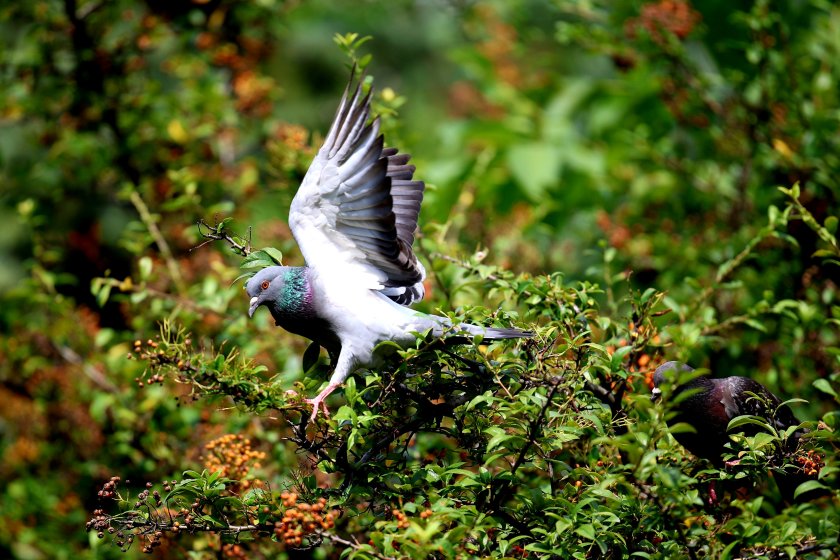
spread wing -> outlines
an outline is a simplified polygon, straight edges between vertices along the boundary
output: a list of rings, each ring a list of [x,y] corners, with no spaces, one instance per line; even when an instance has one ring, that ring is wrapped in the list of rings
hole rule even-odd
[[[394,148],[384,148],[378,117],[369,124],[371,92],[363,96],[361,80],[353,90],[351,81],[346,88],[337,112],[323,145],[311,165],[291,205],[289,224],[308,266],[319,273],[381,291],[396,302],[406,305],[423,298],[425,270],[411,250],[424,190],[424,182],[413,180],[414,166],[408,164],[410,157]]]

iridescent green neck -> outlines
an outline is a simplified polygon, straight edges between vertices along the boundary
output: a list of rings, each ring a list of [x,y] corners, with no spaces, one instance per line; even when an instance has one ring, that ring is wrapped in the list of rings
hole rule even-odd
[[[290,267],[284,272],[283,281],[283,287],[279,299],[276,303],[278,310],[283,313],[294,314],[306,314],[311,313],[311,289],[308,280],[308,269],[305,267]]]

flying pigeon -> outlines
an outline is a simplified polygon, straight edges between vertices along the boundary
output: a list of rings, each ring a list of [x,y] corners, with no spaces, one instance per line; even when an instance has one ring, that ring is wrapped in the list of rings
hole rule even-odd
[[[672,400],[686,390],[693,392],[676,404],[676,416],[668,422],[670,426],[680,423],[685,423],[693,427],[695,431],[675,433],[677,441],[696,456],[707,459],[719,467],[723,466],[724,445],[729,441],[727,429],[729,422],[737,416],[750,415],[764,418],[780,432],[800,423],[787,406],[781,406],[781,400],[759,383],[749,378],[735,376],[716,379],[701,375],[679,386],[671,395]],[[652,399],[657,400],[661,395],[662,384],[677,382],[682,372],[691,372],[695,369],[679,362],[670,361],[659,366],[654,373]],[[758,427],[746,424],[738,430],[750,435],[757,433]],[[796,431],[788,444],[795,446],[802,431]]]
[[[378,117],[369,123],[372,90],[363,96],[361,79],[353,91],[355,68],[326,137],[292,201],[288,223],[307,265],[302,267],[272,266],[260,270],[245,285],[250,300],[249,317],[261,306],[267,307],[278,326],[310,339],[328,350],[334,370],[327,386],[314,398],[305,400],[314,407],[310,420],[314,421],[320,408],[329,416],[324,400],[355,370],[377,366],[383,357],[373,351],[380,342],[391,341],[407,348],[417,340],[414,333],[430,331],[437,337],[449,332],[492,340],[530,337],[533,333],[515,328],[493,328],[467,324],[452,325],[448,318],[413,311],[407,306],[423,298],[425,271],[412,249],[425,183],[413,179],[415,166],[407,164],[411,156],[384,145]]]

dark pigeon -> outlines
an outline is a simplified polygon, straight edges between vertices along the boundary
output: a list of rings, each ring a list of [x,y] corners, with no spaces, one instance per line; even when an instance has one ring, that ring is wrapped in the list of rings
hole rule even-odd
[[[735,417],[749,415],[765,418],[777,431],[782,432],[801,423],[787,406],[781,406],[781,400],[759,383],[751,379],[737,376],[716,379],[705,376],[699,376],[677,387],[671,395],[671,400],[688,390],[691,394],[678,402],[675,410],[676,414],[669,422],[669,427],[679,423],[686,423],[694,428],[695,432],[682,432],[673,434],[678,442],[695,455],[708,460],[719,467],[723,466],[724,445],[729,441],[727,429],[729,422]],[[653,398],[657,399],[661,394],[661,385],[677,382],[681,372],[693,372],[694,368],[682,363],[670,361],[663,364],[655,372],[653,378]],[[748,424],[735,429],[738,432],[753,436],[761,429],[757,426]],[[788,442],[792,451],[803,432],[797,430]]]
[[[306,267],[271,266],[260,271],[245,284],[250,300],[249,317],[262,305],[268,308],[277,325],[312,340],[328,350],[335,368],[327,386],[314,398],[306,401],[313,405],[312,421],[321,407],[328,414],[324,399],[358,368],[375,367],[383,358],[373,349],[384,340],[406,347],[416,343],[416,332],[430,331],[437,337],[451,331],[462,339],[479,335],[491,340],[531,337],[532,332],[511,328],[493,328],[467,324],[454,325],[445,317],[421,313],[406,307],[423,298],[425,271],[412,249],[425,183],[413,179],[415,166],[408,164],[410,156],[384,146],[378,117],[369,123],[371,94],[362,95],[361,80],[354,89],[348,84],[329,132],[292,201],[288,223],[306,262]]]
[[[673,434],[677,441],[693,454],[710,461],[718,468],[738,465],[738,459],[724,463],[724,446],[729,440],[727,428],[730,421],[739,416],[749,415],[763,418],[780,433],[801,424],[787,406],[781,406],[780,399],[759,383],[751,379],[737,376],[716,379],[705,376],[699,376],[675,388],[671,396],[672,400],[687,391],[692,392],[675,405],[675,416],[668,421],[669,427],[683,422],[694,428],[695,432],[679,432]],[[693,372],[694,368],[682,363],[672,361],[662,364],[655,372],[653,378],[654,387],[652,399],[657,400],[661,395],[661,386],[676,383],[682,374]],[[812,478],[800,470],[775,473],[775,478],[783,498],[788,502],[793,501],[794,492],[799,485]],[[781,451],[793,454],[806,430],[798,429],[789,436]],[[753,437],[762,429],[752,424],[746,424],[733,430]],[[710,502],[715,503],[717,499],[713,483],[710,488]],[[819,494],[810,491],[798,499],[812,499]]]

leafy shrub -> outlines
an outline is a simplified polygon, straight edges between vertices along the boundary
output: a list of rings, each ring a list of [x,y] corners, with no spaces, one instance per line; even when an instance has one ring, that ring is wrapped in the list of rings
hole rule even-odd
[[[486,2],[437,10],[407,2],[375,3],[350,15],[327,2],[289,3],[270,1],[182,4],[22,2],[0,9],[1,33],[11,47],[3,63],[0,217],[0,329],[0,477],[0,551],[11,557],[123,557],[147,550],[164,557],[352,557],[356,558],[833,557],[838,553],[836,228],[837,110],[837,8],[823,2],[756,2],[744,10],[672,0],[645,2]],[[430,298],[420,306],[484,324],[528,325],[537,335],[520,343],[446,345],[423,336],[379,370],[354,375],[331,401],[333,416],[310,425],[303,397],[312,395],[326,376],[328,361],[260,314],[249,322],[235,277],[271,262],[300,263],[283,216],[316,148],[346,75],[340,53],[316,53],[332,32],[328,20],[360,31],[337,40],[357,60],[371,47],[387,141],[408,149],[429,185],[417,249],[428,265]],[[679,447],[664,426],[670,410],[649,401],[649,375],[667,356],[719,373],[756,377],[781,396],[807,400],[792,404],[810,432],[799,449],[779,454],[781,434],[763,432],[731,443],[740,465],[716,470]],[[787,504],[769,471],[802,470],[810,477],[799,500]],[[714,482],[720,500],[708,500]]]

